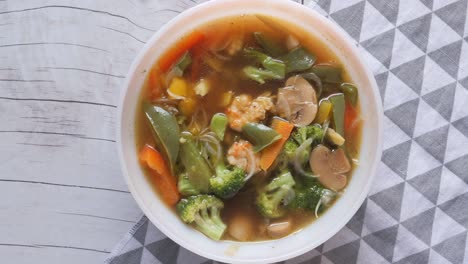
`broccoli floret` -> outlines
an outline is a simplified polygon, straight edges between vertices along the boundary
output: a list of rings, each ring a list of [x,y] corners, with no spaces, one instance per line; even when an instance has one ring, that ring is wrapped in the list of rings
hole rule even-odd
[[[294,190],[295,194],[293,199],[287,204],[288,208],[293,209],[299,209],[314,212],[317,218],[323,208],[329,206],[336,196],[336,193],[327,189],[319,183],[316,179],[312,178],[303,178],[294,186]]]
[[[257,207],[260,213],[264,216],[270,218],[276,218],[280,217],[284,215],[286,211],[281,205],[282,200],[286,197],[291,190],[295,183],[295,182],[290,172],[284,172],[274,179],[261,191],[257,197],[256,202]]]
[[[289,163],[293,161],[295,156],[295,153],[299,145],[292,139],[290,137],[285,143],[281,152],[278,157],[276,161],[276,166],[280,171],[287,170]]]
[[[295,188],[295,194],[294,198],[288,205],[288,207],[296,209],[302,209],[315,210],[316,207],[322,197],[324,190],[325,189],[321,186],[317,185],[313,185],[309,187],[307,187]]]
[[[220,162],[216,167],[216,176],[210,179],[210,186],[213,193],[217,196],[225,199],[230,198],[236,194],[244,185],[246,181],[246,174],[244,170],[236,166],[230,166],[229,168],[225,166],[224,162]]]
[[[323,129],[318,125],[316,123],[315,125],[311,125],[302,127],[300,127],[292,134],[292,138],[300,145],[305,141],[310,138],[313,138],[313,142],[312,145],[317,144],[320,142],[324,135]]]
[[[294,140],[290,138],[290,139],[287,140],[284,145],[283,150],[284,153],[289,160],[291,160],[294,158],[296,151],[299,146]]]
[[[178,189],[180,193],[184,196],[188,196],[200,194],[199,190],[196,189],[190,181],[188,177],[187,173],[183,173],[179,175],[178,182]]]
[[[291,136],[286,143],[283,151],[288,159],[289,163],[294,163],[296,170],[304,172],[305,170],[299,168],[305,166],[309,159],[312,148],[321,142],[323,137],[323,130],[320,126],[316,124],[298,128],[293,132]],[[300,152],[297,150],[300,149]]]
[[[220,212],[224,205],[224,203],[218,198],[212,195],[197,195],[196,196],[192,196],[180,200],[176,207],[178,213],[181,219],[186,223],[190,224],[194,223],[195,227],[201,232],[210,238],[218,241],[223,235],[226,229],[226,226],[221,219]]]

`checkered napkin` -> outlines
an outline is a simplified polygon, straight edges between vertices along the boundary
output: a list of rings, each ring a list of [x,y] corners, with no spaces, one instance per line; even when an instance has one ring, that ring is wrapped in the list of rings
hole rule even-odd
[[[384,152],[369,196],[352,220],[336,235],[319,247],[286,263],[330,263],[341,264],[364,263],[468,263],[467,229],[468,225],[468,41],[467,0],[318,0],[305,3],[342,27],[355,41],[363,57],[371,68],[376,77],[384,105]],[[116,264],[185,263],[213,263],[180,247],[165,236],[144,216],[110,255],[105,263]]]

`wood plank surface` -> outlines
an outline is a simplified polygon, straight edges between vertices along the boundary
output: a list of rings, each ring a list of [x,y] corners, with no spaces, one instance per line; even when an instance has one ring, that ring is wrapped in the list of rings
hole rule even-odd
[[[0,263],[70,264],[101,263],[116,244],[142,214],[127,189],[120,171],[116,150],[115,138],[117,105],[123,81],[132,61],[144,44],[158,28],[182,11],[203,1],[187,0],[0,0],[0,115]]]

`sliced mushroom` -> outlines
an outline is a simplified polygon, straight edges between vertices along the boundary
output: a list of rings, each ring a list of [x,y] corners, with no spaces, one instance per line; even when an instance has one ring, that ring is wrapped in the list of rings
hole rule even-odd
[[[328,163],[330,167],[331,170],[336,174],[341,174],[349,172],[351,169],[351,165],[343,149],[339,148],[331,153],[330,158]]]
[[[310,157],[309,164],[314,174],[318,175],[318,180],[326,187],[332,190],[337,191],[341,190],[346,186],[347,182],[347,177],[343,174],[350,171],[351,167],[350,163],[343,150],[339,149],[332,151],[328,148],[322,145],[318,145],[312,152]]]
[[[267,228],[268,235],[272,238],[278,238],[283,237],[290,233],[291,231],[292,226],[291,219],[286,219],[286,220],[269,224]]]
[[[285,86],[286,87],[278,89],[277,103],[276,106],[278,114],[282,117],[293,123],[297,126],[302,126],[309,125],[314,119],[317,113],[317,98],[315,90],[309,82],[300,76],[296,75],[287,79]]]

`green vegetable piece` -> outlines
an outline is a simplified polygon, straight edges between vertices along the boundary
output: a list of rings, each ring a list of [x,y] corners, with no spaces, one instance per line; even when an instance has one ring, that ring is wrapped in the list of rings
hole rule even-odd
[[[181,173],[178,178],[178,182],[177,186],[180,193],[184,196],[190,196],[200,194],[199,190],[196,189],[190,181],[188,177],[187,173]]]
[[[238,167],[234,166],[226,167],[224,163],[219,163],[216,167],[216,176],[210,179],[210,183],[211,189],[215,195],[221,198],[225,199],[233,197],[244,185],[246,181],[246,172],[242,169]]]
[[[344,93],[345,97],[345,99],[349,102],[354,106],[356,106],[358,99],[358,92],[356,86],[355,86],[352,84],[347,83],[343,83],[340,87],[341,91]]]
[[[262,64],[262,65],[265,69],[270,71],[276,75],[281,77],[281,79],[285,77],[286,66],[284,62],[280,60],[276,59],[273,58],[263,53],[252,48],[245,48],[243,51],[245,55],[256,59],[257,62]]]
[[[293,160],[295,156],[296,151],[299,146],[293,139],[289,138],[285,143],[282,150],[279,155],[276,162],[276,169],[280,170],[281,171],[288,170],[289,165]]]
[[[300,145],[308,139],[311,138],[313,139],[312,143],[312,147],[316,145],[320,142],[324,132],[322,128],[317,124],[313,124],[315,125],[311,125],[297,128],[297,130],[290,137],[296,141],[298,145]]]
[[[218,198],[212,195],[197,195],[196,196],[192,196],[180,200],[176,206],[176,210],[183,222],[190,224],[194,224],[195,228],[213,240],[220,240],[226,229],[226,225],[221,218],[221,211],[225,204]]]
[[[288,207],[296,209],[302,209],[315,210],[316,207],[322,197],[324,189],[323,186],[319,185],[320,184],[316,184],[309,187],[305,187],[295,189],[295,196],[293,200],[288,204]]]
[[[173,66],[172,66],[167,75],[171,79],[176,76],[179,77],[183,76],[185,70],[192,62],[192,60],[189,52],[187,50]]]
[[[256,123],[248,123],[242,127],[242,131],[248,140],[254,145],[253,148],[254,152],[258,152],[280,139],[281,139],[281,135],[271,128],[262,124]]]
[[[178,156],[180,146],[179,139],[180,130],[175,116],[162,108],[158,106],[152,105],[146,102],[143,105],[143,109],[148,120],[151,126],[153,134],[157,147],[163,154],[163,155],[169,163],[170,168],[173,173]]]
[[[192,63],[192,60],[189,52],[187,50],[176,63],[174,66],[183,72],[184,72],[187,67]]]
[[[262,69],[251,66],[247,66],[243,68],[243,73],[249,78],[261,84],[263,84],[268,80],[280,80],[284,78],[283,76],[275,74],[275,73],[269,70]]]
[[[292,187],[296,184],[290,172],[284,172],[278,176],[271,181],[258,195],[256,199],[256,203],[258,211],[264,216],[270,218],[277,218],[282,216],[287,212],[281,205],[281,203],[289,193],[292,189]]]
[[[285,156],[285,158],[287,158],[288,163],[292,161],[295,157],[295,154],[299,145],[295,140],[290,137],[285,143],[282,151],[284,152]]]
[[[316,60],[316,56],[310,53],[303,47],[297,47],[289,52],[289,53],[281,57],[281,58],[284,62],[286,65],[286,73],[288,73],[307,70],[308,69],[312,67]]]
[[[332,83],[341,84],[343,81],[342,76],[342,72],[341,68],[334,66],[326,64],[320,64],[318,65],[314,65],[311,70],[314,73],[325,83]]]
[[[185,142],[180,146],[180,159],[185,169],[188,178],[192,185],[196,189],[201,193],[208,193],[210,190],[210,185],[209,181],[213,174],[208,164],[204,158],[200,155],[200,151],[192,139],[185,138]]]
[[[218,139],[222,141],[224,138],[225,131],[228,123],[228,119],[225,114],[221,113],[218,113],[214,114],[211,120],[210,127],[211,131],[213,131],[216,135],[218,138]]]
[[[281,55],[285,53],[286,51],[281,45],[271,38],[265,35],[264,33],[260,32],[254,32],[253,34],[256,41],[267,53],[274,57],[276,57]]]
[[[294,165],[294,169],[300,174],[309,173],[305,171],[309,169],[308,163],[311,151],[314,147],[320,143],[322,139],[324,134],[323,129],[319,124],[315,124],[302,127],[296,128],[289,138],[286,142],[283,149],[283,154],[288,164]],[[303,170],[305,166],[306,170]]]
[[[330,102],[331,101],[333,108],[333,119],[335,130],[337,133],[344,137],[344,126],[345,106],[345,101],[344,94],[340,93],[341,94],[336,94],[329,97]]]

